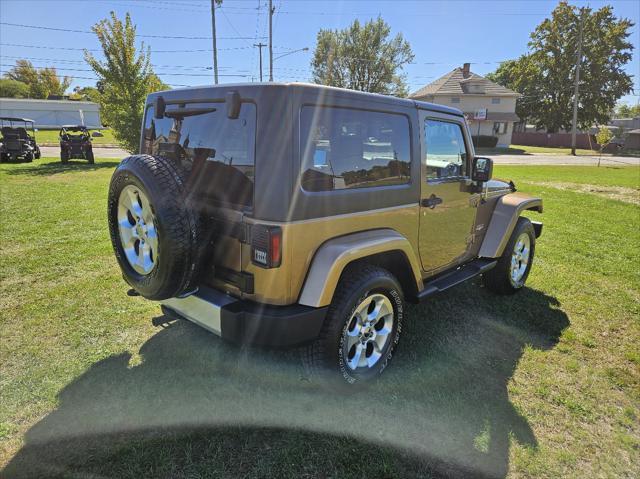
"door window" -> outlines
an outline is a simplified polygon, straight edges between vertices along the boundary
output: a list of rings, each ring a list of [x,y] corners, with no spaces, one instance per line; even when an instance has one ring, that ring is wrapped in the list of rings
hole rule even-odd
[[[466,174],[467,155],[464,138],[460,124],[432,119],[426,119],[425,124],[426,154],[426,174],[427,180],[433,180],[460,177]]]

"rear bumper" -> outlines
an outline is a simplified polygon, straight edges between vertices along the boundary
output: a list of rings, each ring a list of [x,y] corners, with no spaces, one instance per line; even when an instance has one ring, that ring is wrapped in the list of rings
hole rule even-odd
[[[67,146],[65,147],[61,147],[61,151],[66,151],[66,153],[69,157],[69,159],[84,159],[89,149],[84,147],[76,146]]]
[[[184,298],[172,298],[161,302],[164,311],[169,308],[168,313],[187,319],[220,336],[224,339],[235,343],[274,347],[290,347],[312,341],[319,335],[328,307],[314,308],[297,304],[286,306],[275,306],[239,300],[214,289],[203,288],[195,294]]]

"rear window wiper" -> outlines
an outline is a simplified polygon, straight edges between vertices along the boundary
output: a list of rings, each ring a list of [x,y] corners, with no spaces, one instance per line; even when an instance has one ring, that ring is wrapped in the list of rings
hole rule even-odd
[[[214,108],[195,108],[191,109],[185,108],[174,110],[164,112],[164,117],[170,118],[179,119],[186,117],[195,116],[214,112],[218,109]]]

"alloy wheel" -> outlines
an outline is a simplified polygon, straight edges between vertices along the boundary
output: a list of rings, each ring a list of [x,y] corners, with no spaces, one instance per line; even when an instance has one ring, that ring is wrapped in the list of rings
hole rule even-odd
[[[526,233],[522,233],[518,238],[515,244],[511,259],[510,274],[510,280],[512,285],[517,288],[523,287],[524,282],[524,277],[526,273],[530,257],[530,251],[531,243],[529,235]]]
[[[395,316],[393,306],[388,297],[382,294],[376,293],[368,296],[357,306],[345,330],[342,353],[345,364],[352,370],[366,370],[374,367],[384,355],[391,340]]]
[[[118,224],[120,241],[126,257],[132,268],[141,275],[148,275],[155,268],[158,258],[158,236],[154,217],[149,200],[142,190],[132,185],[126,185],[120,193],[118,204]]]

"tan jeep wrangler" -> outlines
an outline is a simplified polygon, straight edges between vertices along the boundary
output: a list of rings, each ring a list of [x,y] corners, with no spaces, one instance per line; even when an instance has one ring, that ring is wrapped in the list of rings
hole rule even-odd
[[[469,131],[461,111],[429,103],[314,85],[294,84],[244,84],[165,91],[148,96],[141,136],[141,154],[125,158],[113,174],[109,190],[108,213],[111,240],[124,277],[136,293],[161,303],[165,315],[187,319],[230,341],[269,346],[302,346],[309,371],[333,371],[348,384],[358,384],[378,376],[390,362],[401,335],[405,301],[417,302],[481,274],[488,289],[510,295],[525,286],[542,226],[519,215],[525,210],[542,211],[542,200],[516,192],[513,184],[491,179],[492,160],[475,156]]]

